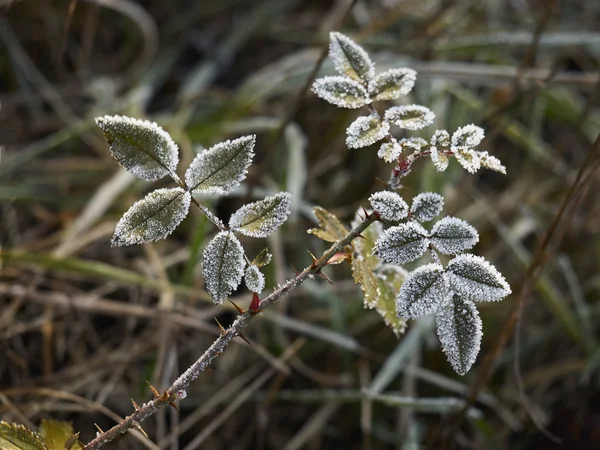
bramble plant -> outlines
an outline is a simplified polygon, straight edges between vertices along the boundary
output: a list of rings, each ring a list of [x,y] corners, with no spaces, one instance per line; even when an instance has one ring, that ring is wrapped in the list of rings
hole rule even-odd
[[[227,225],[194,197],[208,194],[227,195],[244,180],[254,155],[255,136],[246,136],[220,143],[199,153],[187,169],[183,180],[177,175],[178,149],[168,133],[152,122],[119,116],[104,116],[96,119],[118,163],[138,177],[152,182],[169,175],[177,186],[155,190],[134,204],[117,223],[112,241],[113,246],[140,244],[166,238],[183,221],[193,203],[217,228],[218,232],[204,248],[202,270],[207,290],[216,304],[222,304],[243,281],[254,296],[248,312],[236,305],[240,314],[228,329],[221,328],[221,335],[201,357],[164,392],[142,406],[110,430],[101,433],[83,448],[89,450],[98,448],[138,424],[159,409],[186,395],[185,389],[198,377],[235,337],[239,336],[252,317],[294,289],[306,279],[318,276],[328,279],[321,271],[326,265],[350,262],[354,281],[362,286],[365,308],[375,308],[398,337],[405,328],[407,320],[435,313],[438,336],[449,363],[459,375],[467,374],[480,350],[482,324],[475,303],[482,301],[499,301],[512,292],[509,285],[495,267],[481,257],[464,252],[472,249],[479,239],[477,229],[456,217],[443,217],[430,227],[423,226],[440,215],[444,205],[443,196],[432,192],[419,193],[409,203],[395,191],[402,188],[401,182],[417,160],[429,157],[438,171],[445,171],[453,157],[471,174],[483,167],[505,174],[505,168],[498,159],[476,148],[484,138],[483,129],[469,124],[451,134],[445,130],[435,130],[428,141],[420,137],[393,137],[391,128],[415,132],[433,124],[435,114],[422,105],[401,105],[388,107],[382,115],[374,106],[375,102],[396,100],[410,93],[416,81],[416,71],[405,68],[389,70],[378,74],[366,51],[345,35],[334,31],[330,36],[330,57],[339,75],[320,78],[313,83],[313,91],[317,96],[341,108],[368,108],[369,114],[357,118],[347,129],[346,144],[349,149],[359,149],[381,142],[377,156],[394,165],[385,191],[376,192],[369,197],[370,211],[358,212],[350,231],[331,213],[317,206],[314,211],[320,226],[309,231],[333,245],[301,272],[261,300],[259,296],[265,287],[265,280],[260,268],[270,262],[271,256],[267,249],[250,261],[237,235],[266,238],[289,218],[292,199],[290,194],[282,192],[243,206],[230,217]],[[402,265],[418,260],[427,252],[432,261],[407,273]],[[450,256],[444,265],[438,254]]]

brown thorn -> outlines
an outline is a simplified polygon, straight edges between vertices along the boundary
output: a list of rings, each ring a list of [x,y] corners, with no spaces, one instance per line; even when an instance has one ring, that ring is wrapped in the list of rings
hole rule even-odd
[[[250,346],[252,347],[252,345],[249,340],[245,337],[243,333],[242,334],[241,332],[237,335],[241,338]],[[260,311],[255,312],[257,313]]]
[[[232,301],[230,300],[229,300],[239,313],[240,314],[244,314],[245,312],[245,310]]]
[[[148,385],[153,394],[154,398],[155,399],[160,397],[160,393],[147,381],[146,382]]]
[[[296,276],[300,274],[300,272],[298,272],[298,271],[292,264],[291,267],[292,267],[294,271]]]
[[[169,403],[169,406],[173,407],[178,413],[180,412],[178,408],[174,402]]]
[[[367,239],[361,234],[359,234],[355,237],[360,238],[361,238],[365,240],[366,241]]]
[[[136,401],[132,398],[131,397],[131,401],[133,406],[136,412],[137,411],[140,409],[140,408]]]
[[[99,426],[97,423],[94,423],[94,425],[98,430],[100,433],[104,433],[104,432]]]
[[[375,180],[381,184],[387,189],[390,189],[390,187],[388,183],[382,180],[377,177],[375,177]]]
[[[362,208],[364,215],[364,220],[368,219],[370,216],[370,215],[367,211],[363,205]]]
[[[227,334],[227,330],[222,326],[216,317],[214,318],[219,328],[220,332],[220,333],[222,336]]]
[[[312,262],[311,266],[315,267],[314,266],[316,265],[317,259],[308,249],[307,251],[311,257],[312,258]]]
[[[139,423],[135,422],[134,424],[134,428],[138,431],[148,439],[149,439],[149,437],[145,431],[143,429]]]
[[[327,281],[332,285],[334,284],[328,276],[323,273],[323,272],[320,271],[316,274]]]

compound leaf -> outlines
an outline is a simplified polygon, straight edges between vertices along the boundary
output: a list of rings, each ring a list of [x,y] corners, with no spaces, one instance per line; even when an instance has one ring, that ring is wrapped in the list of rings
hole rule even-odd
[[[229,225],[234,231],[238,231],[247,236],[258,238],[263,238],[268,236],[287,220],[291,211],[291,193],[282,192],[268,197],[263,200],[251,203],[243,206],[230,217]]]
[[[169,189],[159,189],[152,192],[142,199],[132,205],[117,223],[111,243],[112,246],[122,246],[156,241],[164,238],[171,234],[187,215],[191,200],[191,194],[181,188],[173,188]]]
[[[438,264],[426,264],[409,273],[400,290],[396,304],[397,316],[407,319],[419,317],[437,312],[442,302],[446,297],[448,293],[448,283],[444,274],[444,270],[442,266]]]
[[[178,161],[178,148],[168,133],[153,122],[118,115],[112,116],[108,115],[94,119],[107,139],[111,152],[117,162],[136,176],[146,180],[153,181],[161,178],[169,174],[176,178],[175,172]]]
[[[312,87],[313,92],[319,97],[334,105],[345,108],[352,109],[356,109],[371,103],[368,94],[362,84],[350,78],[342,76],[328,76],[316,80]]]
[[[450,261],[447,267],[447,275],[454,291],[461,296],[467,299],[477,301],[499,301],[511,293],[510,287],[502,275],[498,272],[496,268],[488,262],[482,257],[470,254],[464,254],[456,257]]]
[[[478,232],[475,228],[465,221],[454,217],[445,217],[435,224],[431,232],[431,242],[442,254],[451,255],[455,255],[471,248],[478,242],[479,238]]]
[[[407,223],[392,227],[386,230],[377,241],[374,248],[373,253],[387,263],[403,264],[414,260],[420,257],[427,249],[429,244],[428,233],[421,225],[415,222]]]
[[[232,232],[223,231],[214,236],[203,251],[202,270],[205,280],[207,290],[211,296],[215,304],[220,304],[229,297],[232,291],[238,287],[244,274],[244,252],[241,244],[237,238]]]
[[[202,194],[213,194],[226,195],[241,183],[246,177],[248,168],[254,155],[255,135],[249,135],[233,140],[227,140],[199,153],[192,162],[185,174],[186,183],[191,191]]]

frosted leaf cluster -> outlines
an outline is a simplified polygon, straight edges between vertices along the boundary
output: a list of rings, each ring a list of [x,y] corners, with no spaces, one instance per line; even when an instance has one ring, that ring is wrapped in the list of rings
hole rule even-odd
[[[393,69],[377,74],[373,80],[369,84],[368,91],[374,101],[392,100],[408,94],[414,86],[416,81],[416,71],[406,68],[400,68],[398,69]]]
[[[287,220],[291,212],[291,194],[283,192],[265,198],[260,201],[254,202],[243,206],[230,217],[229,225],[232,230],[237,231],[247,236],[258,238],[263,238],[268,236]]]
[[[426,192],[417,195],[413,200],[410,212],[413,218],[420,222],[425,222],[430,221],[441,213],[444,205],[444,200],[442,196],[438,194],[430,192]]]
[[[444,267],[438,264],[427,264],[416,269],[409,273],[399,292],[396,305],[398,316],[406,319],[415,318],[431,314],[436,313],[442,301],[446,297],[448,290],[448,282],[444,274]]]
[[[391,138],[389,142],[384,142],[381,146],[377,154],[378,157],[389,163],[394,161],[398,159],[398,158],[402,153],[402,147],[395,138]]]
[[[389,108],[385,113],[384,117],[385,121],[392,123],[402,129],[416,131],[432,124],[435,118],[435,114],[432,111],[425,107],[420,105],[402,105]]]
[[[343,34],[338,32],[330,32],[330,39],[329,55],[336,70],[341,74],[360,82],[367,83],[372,80],[375,74],[375,69],[374,65],[366,51],[360,46]]]
[[[421,151],[424,147],[428,146],[428,142],[422,138],[416,137],[412,137],[408,138],[404,138],[399,141],[399,143],[402,147],[404,151],[407,148],[417,152]]]
[[[470,254],[464,254],[456,257],[450,261],[447,267],[447,276],[455,292],[468,299],[475,301],[499,301],[511,293],[510,287],[502,275],[498,272],[496,268],[488,262],[482,257]]]
[[[390,221],[400,221],[408,216],[408,205],[401,196],[396,193],[388,191],[381,191],[371,195],[369,198],[372,208],[384,219]]]
[[[328,76],[316,80],[312,87],[312,91],[319,97],[336,106],[351,109],[356,109],[371,103],[366,90],[361,83],[347,77],[341,76]]]
[[[506,174],[506,169],[501,163],[499,159],[491,155],[486,151],[478,151],[474,148],[480,144],[484,137],[484,130],[477,126],[470,124],[456,130],[452,136],[451,145],[451,150],[459,163],[464,168],[470,173],[476,173],[482,166],[491,170]]]
[[[464,220],[454,217],[444,217],[435,224],[431,232],[431,242],[440,253],[448,255],[455,255],[472,248],[478,242],[479,238],[477,230]]]
[[[246,177],[248,168],[254,155],[255,136],[251,135],[232,140],[227,140],[199,153],[192,162],[186,172],[185,177],[186,184],[192,192],[203,194],[215,194],[224,195],[229,193],[241,183]]]
[[[222,231],[212,238],[204,250],[202,262],[202,270],[206,284],[206,288],[213,300],[215,304],[220,304],[227,299],[230,295],[239,285],[244,274],[244,252],[240,242],[232,232]]]
[[[479,352],[482,336],[482,322],[475,305],[453,292],[449,292],[448,296],[437,313],[436,317],[437,333],[444,352],[453,369],[460,375],[465,375],[474,363]]]
[[[389,131],[389,123],[385,121],[381,121],[376,113],[368,116],[362,116],[356,119],[347,129],[346,145],[350,148],[359,148],[366,147],[375,143],[386,137]]]
[[[252,264],[246,268],[244,276],[244,280],[245,284],[249,291],[260,294],[263,290],[265,286],[265,280],[264,276],[256,265]]]
[[[411,222],[392,227],[385,231],[377,241],[373,250],[373,254],[388,263],[403,264],[417,259],[424,254],[427,249],[429,244],[428,233],[421,225],[415,222]]]
[[[178,148],[166,131],[153,122],[118,115],[98,117],[95,120],[108,141],[110,150],[117,162],[137,177],[150,181],[157,180],[169,174],[174,175],[178,161]]]
[[[160,189],[151,192],[142,199],[133,204],[117,223],[111,242],[112,246],[122,246],[156,241],[164,238],[173,232],[188,214],[191,198],[190,193],[180,188]]]

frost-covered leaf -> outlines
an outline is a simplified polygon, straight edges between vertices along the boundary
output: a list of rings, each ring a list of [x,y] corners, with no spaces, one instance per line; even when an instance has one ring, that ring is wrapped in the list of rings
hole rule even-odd
[[[402,105],[389,108],[384,115],[385,120],[403,129],[416,131],[432,124],[435,118],[435,115],[432,111],[425,107],[420,105]]]
[[[368,116],[362,116],[356,119],[346,130],[346,145],[350,148],[360,148],[369,146],[382,139],[389,133],[389,123],[380,119],[375,113]]]
[[[313,92],[319,97],[334,105],[344,108],[353,109],[359,108],[371,103],[367,92],[361,83],[345,76],[328,76],[316,80],[312,87]]]
[[[375,274],[375,270],[380,264],[379,259],[373,255],[373,248],[377,240],[383,231],[382,223],[376,221],[360,234],[364,237],[353,240],[354,254],[352,260],[352,272],[355,283],[360,284],[363,292],[365,308],[373,309],[376,305],[378,296],[378,283]],[[360,222],[357,212],[357,217],[351,224],[354,229]]]
[[[229,225],[232,230],[238,231],[247,236],[258,238],[263,238],[268,236],[287,220],[291,211],[291,203],[292,197],[290,193],[282,192],[268,197],[263,200],[251,203],[243,206],[230,217]]]
[[[449,164],[449,158],[444,152],[445,150],[449,150],[451,145],[451,139],[449,133],[445,130],[436,130],[431,139],[430,154],[433,163],[438,171],[445,171]]]
[[[65,450],[66,444],[67,442],[74,434],[73,426],[68,422],[42,419],[40,427],[40,433],[49,450]],[[70,449],[78,450],[82,448],[83,446],[77,442],[74,442]]]
[[[409,319],[436,313],[448,293],[448,283],[444,274],[444,270],[442,266],[438,264],[426,264],[409,273],[401,288],[396,303],[397,315],[402,318]]]
[[[150,193],[140,200],[133,204],[117,223],[111,243],[112,246],[122,246],[157,241],[170,235],[188,214],[191,198],[190,193],[180,188],[172,188],[170,189],[159,189]]]
[[[244,276],[244,281],[246,286],[251,292],[260,294],[263,290],[265,285],[265,280],[264,276],[260,271],[258,267],[252,264],[246,268]]]
[[[417,195],[413,200],[411,211],[412,216],[419,222],[425,222],[433,220],[433,218],[440,214],[444,205],[444,200],[442,196],[438,194],[430,192],[426,192]]]
[[[451,260],[447,266],[447,276],[453,290],[458,294],[468,299],[476,301],[497,301],[502,299],[511,293],[510,287],[502,275],[488,262],[482,257],[469,254],[464,254],[458,256]]]
[[[449,160],[447,155],[441,151],[436,147],[432,146],[430,149],[430,155],[433,163],[437,170],[438,171],[445,171],[449,164]]]
[[[406,325],[406,321],[396,315],[396,299],[407,274],[403,269],[397,266],[389,265],[382,265],[376,272],[378,288],[378,294],[375,306],[376,311],[381,315],[386,325],[390,327],[397,338],[404,332]]]
[[[408,149],[413,150],[417,152],[421,151],[423,148],[429,145],[427,141],[421,138],[417,137],[411,137],[409,138],[402,138],[399,142],[404,151]]]
[[[267,265],[271,262],[272,258],[272,254],[270,254],[267,248],[265,248],[252,260],[251,264],[256,266],[260,268],[261,267],[263,267]]]
[[[474,304],[451,291],[436,315],[437,333],[448,361],[459,375],[465,375],[474,363],[479,352],[482,336],[482,322]]]
[[[416,81],[416,72],[408,68],[401,68],[397,69],[393,69],[377,74],[373,80],[369,84],[369,93],[374,100],[379,101],[396,99],[409,93],[412,89]]]
[[[411,222],[392,227],[386,230],[377,241],[372,253],[387,263],[403,264],[418,259],[427,249],[429,244],[428,233],[421,225],[415,222]]]
[[[349,77],[357,81],[367,84],[372,80],[375,74],[375,69],[373,63],[365,50],[344,34],[337,32],[330,32],[330,39],[329,55],[336,70],[341,74]]]
[[[471,248],[478,242],[479,238],[477,230],[464,220],[453,217],[444,217],[435,224],[431,232],[431,242],[441,254],[451,255],[455,255]]]
[[[481,166],[494,171],[499,172],[506,175],[506,168],[499,159],[491,155],[489,155],[487,151],[481,151],[483,152],[478,152]]]
[[[383,219],[391,221],[399,221],[407,217],[408,213],[408,204],[396,193],[388,191],[381,191],[373,194],[368,198],[372,207]]]
[[[431,139],[431,146],[449,148],[451,145],[451,139],[448,131],[444,130],[436,130],[433,135]]]
[[[402,148],[400,144],[399,144],[397,140],[392,138],[389,142],[384,142],[381,146],[377,154],[378,157],[389,163],[396,161],[402,153]]]
[[[192,162],[186,172],[185,177],[186,183],[191,191],[202,194],[215,194],[224,195],[229,193],[246,178],[248,168],[254,155],[255,135],[251,135],[232,140],[227,140],[199,153]]]
[[[206,288],[213,300],[215,304],[220,304],[229,297],[233,290],[238,287],[244,274],[244,268],[245,264],[244,253],[241,243],[232,232],[222,231],[215,236],[207,245],[203,253],[202,268],[203,275],[206,283]]]
[[[313,208],[313,211],[319,222],[319,228],[315,228],[307,230],[308,234],[313,234],[325,241],[330,242],[335,242],[341,239],[348,234],[349,231],[345,227],[334,214],[318,206]]]
[[[471,150],[467,150],[461,149],[457,147],[451,147],[457,160],[462,167],[470,173],[472,174],[476,173],[481,166],[480,156],[477,151]]]
[[[471,149],[479,144],[483,139],[485,135],[484,130],[480,127],[470,124],[457,129],[452,136],[451,145],[462,149]]]
[[[48,448],[39,434],[21,425],[10,422],[0,421],[0,449],[5,450],[48,450]]]
[[[111,152],[117,162],[136,176],[146,180],[153,181],[170,174],[175,176],[176,167],[178,162],[178,148],[168,133],[153,122],[118,115],[98,117],[95,120],[107,139]]]

